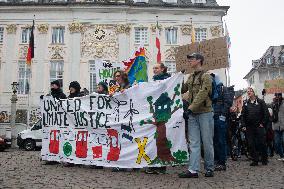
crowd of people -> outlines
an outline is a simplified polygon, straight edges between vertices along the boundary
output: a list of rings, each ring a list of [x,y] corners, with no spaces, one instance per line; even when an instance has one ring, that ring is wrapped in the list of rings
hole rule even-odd
[[[188,169],[178,175],[181,178],[198,178],[201,168],[200,161],[202,156],[204,160],[205,177],[214,177],[214,171],[227,171],[227,158],[231,157],[234,161],[244,155],[251,160],[250,166],[257,166],[261,162],[262,165],[268,165],[268,156],[273,156],[276,152],[279,156],[279,161],[284,161],[284,152],[283,148],[284,134],[284,110],[282,94],[276,93],[272,105],[267,105],[264,100],[257,97],[253,87],[247,87],[247,100],[244,101],[241,111],[233,105],[234,93],[233,88],[224,86],[217,74],[206,72],[204,68],[205,61],[203,56],[199,53],[195,53],[187,56],[187,62],[189,67],[195,71],[183,82],[181,91],[183,95],[184,113],[186,138],[188,142],[190,155],[189,160]],[[123,70],[118,70],[114,73],[113,78],[119,86],[115,92],[122,92],[131,87],[127,74]],[[168,79],[171,75],[167,72],[167,68],[164,64],[160,63],[153,66],[153,81]],[[80,85],[77,81],[72,81],[69,86],[70,93],[68,98],[79,97],[88,94],[86,88],[82,93]],[[51,91],[50,95],[57,99],[64,99],[68,97],[62,92],[60,84],[58,80],[51,82]],[[113,96],[113,93],[108,93],[108,87],[106,83],[100,82],[97,86],[97,93]],[[149,174],[162,174],[166,172],[166,167],[148,168],[145,172]],[[114,168],[113,171],[124,171],[124,169]]]

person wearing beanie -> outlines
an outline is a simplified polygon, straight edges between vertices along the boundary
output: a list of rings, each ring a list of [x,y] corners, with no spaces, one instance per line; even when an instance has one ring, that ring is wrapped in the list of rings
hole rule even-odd
[[[82,95],[80,92],[81,87],[79,83],[76,81],[72,81],[69,85],[69,89],[70,93],[68,97],[68,98],[81,97]]]
[[[108,92],[108,87],[106,83],[104,82],[100,82],[97,87],[97,93],[100,94],[106,94],[107,96]]]
[[[259,161],[259,152],[261,156],[261,161],[263,165],[267,165],[268,161],[267,153],[266,134],[266,130],[269,120],[269,112],[265,102],[257,97],[255,94],[255,91],[253,87],[248,87],[247,91],[248,99],[243,103],[242,114],[241,112],[242,121],[242,125],[246,130],[248,142],[249,147],[252,158],[252,162],[249,166],[257,166]]]
[[[63,92],[61,88],[60,81],[58,80],[54,80],[56,81],[52,81],[51,84],[51,95],[58,100],[61,99],[66,99],[66,96]]]

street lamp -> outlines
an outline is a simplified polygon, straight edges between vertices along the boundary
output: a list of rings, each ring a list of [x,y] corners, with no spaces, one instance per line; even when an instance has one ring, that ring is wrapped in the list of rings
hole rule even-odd
[[[16,82],[14,82],[10,85],[12,85],[13,95],[12,93],[11,104],[11,118],[10,122],[11,130],[11,142],[12,142],[11,146],[15,148],[16,146],[16,139],[17,135],[16,128],[16,103],[18,99],[17,98],[17,94],[16,94],[18,89],[18,85],[20,85]]]
[[[16,94],[18,89],[18,85],[20,85],[16,82],[14,82],[10,85],[12,85],[12,89],[14,94]]]

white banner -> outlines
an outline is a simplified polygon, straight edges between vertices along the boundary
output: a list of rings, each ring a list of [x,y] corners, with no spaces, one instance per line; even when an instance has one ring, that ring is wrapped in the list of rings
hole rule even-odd
[[[188,152],[185,137],[185,133],[181,95],[181,83],[183,78],[183,74],[178,74],[166,80],[138,84],[122,93],[118,93],[111,97],[105,95],[93,94],[89,96],[59,101],[49,96],[44,98],[41,102],[43,129],[43,144],[41,154],[43,160],[63,162],[68,162],[78,164],[95,165],[109,167],[136,168],[149,167],[156,167],[170,165],[183,164],[188,161]]]

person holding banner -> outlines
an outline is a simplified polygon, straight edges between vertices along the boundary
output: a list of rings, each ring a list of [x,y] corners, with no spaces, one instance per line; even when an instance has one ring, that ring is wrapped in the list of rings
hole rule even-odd
[[[171,76],[168,72],[167,74],[167,67],[162,63],[157,63],[159,64],[155,64],[153,68],[153,72],[154,74],[153,79],[154,81],[163,80],[169,78]],[[146,169],[145,173],[148,174],[165,174],[166,172],[166,167],[151,167],[147,169]]]
[[[97,87],[97,93],[99,94],[103,94],[107,95],[108,93],[108,87],[106,83],[102,82],[100,82]]]
[[[52,81],[50,84],[51,91],[50,95],[54,97],[52,98],[56,98],[57,100],[61,99],[65,99],[67,98],[65,94],[63,92],[61,88],[60,81],[58,80],[54,80],[56,81]],[[43,98],[44,95],[42,95],[41,94],[40,99],[44,99]]]
[[[206,170],[205,177],[214,177],[214,150],[213,146],[214,124],[213,116],[212,101],[210,97],[212,92],[212,80],[210,75],[204,71],[203,67],[204,59],[203,55],[197,53],[193,53],[195,54],[187,55],[187,59],[190,67],[194,71],[189,77],[187,81],[183,84],[182,89],[182,93],[188,92],[187,99],[185,99],[189,102],[189,106],[187,111],[188,117],[188,129],[190,145],[190,151],[191,151],[188,170],[178,175],[181,178],[198,178],[198,173],[200,170],[201,142],[201,138],[203,145],[204,149],[204,153],[205,169]]]
[[[114,80],[119,84],[119,88],[115,91],[118,92],[122,92],[126,89],[130,88],[131,87],[128,77],[127,73],[125,73],[125,72],[121,70],[118,70],[114,72]]]
[[[171,76],[168,72],[167,74],[167,67],[162,63],[158,63],[160,64],[155,64],[153,68],[153,72],[154,74],[153,79],[154,81],[167,79],[168,78]]]
[[[81,91],[80,93],[81,88],[80,84],[76,81],[72,81],[69,85],[69,89],[70,93],[68,97],[68,98],[81,97],[82,95]]]

